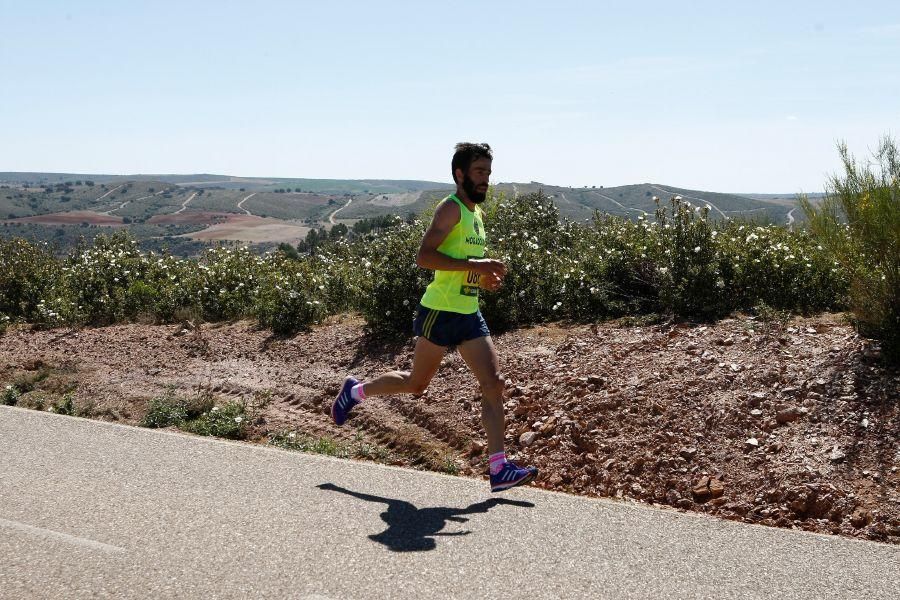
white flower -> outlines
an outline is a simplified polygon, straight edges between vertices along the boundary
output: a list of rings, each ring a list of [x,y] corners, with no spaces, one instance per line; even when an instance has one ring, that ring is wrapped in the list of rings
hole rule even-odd
[[[409,301],[410,300],[406,299],[403,302],[404,307],[409,305]]]
[[[235,416],[234,422],[240,424],[243,420],[244,419],[240,416],[236,417]]]
[[[694,253],[699,253],[701,249],[701,247],[700,246],[696,246],[694,249]]]
[[[214,406],[211,410],[211,412],[214,412],[219,410],[219,408],[218,406]]]

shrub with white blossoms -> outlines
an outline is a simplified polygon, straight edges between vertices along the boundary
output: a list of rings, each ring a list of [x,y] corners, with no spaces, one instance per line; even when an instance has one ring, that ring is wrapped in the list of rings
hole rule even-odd
[[[844,308],[848,285],[846,272],[807,233],[774,226],[708,220],[708,211],[672,198],[671,208],[657,210],[656,218],[631,220],[598,214],[585,226],[562,219],[552,200],[540,192],[514,198],[490,197],[484,205],[488,256],[503,260],[509,269],[500,291],[481,293],[481,308],[491,328],[498,331],[549,320],[591,321],[629,315],[667,313],[708,318],[736,309],[748,309],[762,302],[777,309],[809,311]],[[327,315],[358,309],[375,332],[398,337],[409,337],[415,308],[434,273],[416,266],[416,255],[432,212],[427,211],[421,218],[354,239],[323,242],[311,253],[289,258],[283,251],[259,256],[247,248],[216,247],[195,260],[142,252],[127,234],[103,235],[59,262],[46,246],[18,240],[0,240],[0,330],[9,322],[24,321],[49,326],[86,323],[103,324],[151,316],[159,322],[172,322],[186,309],[208,321],[252,317],[279,334],[292,334],[320,321]]]
[[[286,258],[281,255],[272,255],[265,260],[265,268],[260,270],[259,288],[254,304],[254,313],[261,326],[270,328],[277,334],[288,335],[293,334],[321,321],[327,315],[324,288],[325,275],[314,270],[307,263]]]

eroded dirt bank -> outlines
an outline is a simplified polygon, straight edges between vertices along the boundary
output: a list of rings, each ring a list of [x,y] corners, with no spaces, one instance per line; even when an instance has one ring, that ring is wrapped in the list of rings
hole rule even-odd
[[[808,319],[793,319],[785,329],[740,316],[709,325],[669,324],[644,327],[550,325],[516,331],[495,337],[507,386],[508,452],[517,460],[540,467],[539,486],[580,494],[619,497],[752,522],[898,543],[900,535],[900,373],[880,366],[876,350],[834,314]],[[124,325],[97,329],[34,331],[16,327],[0,337],[0,384],[32,381],[34,389],[18,399],[21,406],[46,406],[70,391],[78,410],[103,419],[139,424],[151,399],[173,388],[179,394],[211,393],[217,401],[267,399],[254,417],[249,439],[266,442],[271,434],[289,431],[377,449],[372,456],[392,463],[482,477],[486,471],[478,387],[457,353],[448,354],[426,395],[371,398],[342,429],[334,426],[326,413],[345,374],[366,378],[390,369],[409,369],[412,343],[386,348],[367,337],[361,320],[346,315],[291,339],[278,339],[246,322],[204,326],[188,332],[179,326]]]

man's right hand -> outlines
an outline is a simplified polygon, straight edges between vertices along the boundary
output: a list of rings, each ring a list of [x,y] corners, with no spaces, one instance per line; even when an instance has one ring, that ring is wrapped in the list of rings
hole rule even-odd
[[[507,269],[503,262],[495,259],[468,259],[468,263],[471,265],[470,270],[474,271],[484,276],[488,275],[492,275],[502,280],[502,278],[506,275]]]

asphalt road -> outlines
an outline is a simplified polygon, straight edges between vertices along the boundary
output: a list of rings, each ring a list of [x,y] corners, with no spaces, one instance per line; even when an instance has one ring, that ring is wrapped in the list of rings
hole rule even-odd
[[[347,598],[773,598],[897,598],[900,587],[900,547],[730,522],[625,503],[586,499],[534,489],[518,489],[492,497],[485,482],[98,422],[0,406],[0,598],[294,598],[316,600]]]

